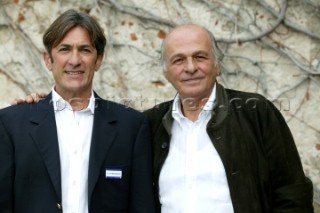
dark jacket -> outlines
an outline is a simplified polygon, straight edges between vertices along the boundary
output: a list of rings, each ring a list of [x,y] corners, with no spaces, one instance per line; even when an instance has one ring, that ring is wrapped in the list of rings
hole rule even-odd
[[[313,189],[311,181],[305,177],[299,156],[291,133],[284,119],[281,114],[270,101],[257,94],[225,89],[217,83],[217,98],[211,119],[207,125],[207,132],[223,163],[226,173],[231,197],[235,213],[303,213],[313,213]],[[173,121],[171,114],[173,101],[169,101],[158,105],[146,112],[151,122],[153,141],[153,171],[157,211],[160,212],[161,205],[158,198],[159,186],[159,177],[161,169],[166,159],[170,147],[171,129]]]
[[[89,213],[134,213],[154,213],[154,205],[152,183],[152,163],[150,136],[150,130],[146,116],[127,107],[96,97],[89,162],[88,185],[88,197]],[[23,104],[0,110],[0,213],[58,213],[63,211],[61,188],[61,181],[60,162],[57,132],[53,105],[50,94],[46,99],[35,104]],[[106,169],[121,171],[121,178],[107,178]]]

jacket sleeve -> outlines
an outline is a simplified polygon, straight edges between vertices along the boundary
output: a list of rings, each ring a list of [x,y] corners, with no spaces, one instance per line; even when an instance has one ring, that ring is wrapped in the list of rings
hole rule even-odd
[[[152,158],[151,141],[150,130],[146,115],[143,120],[142,122],[136,138],[133,153],[132,179],[131,188],[130,213],[151,213],[155,212],[152,179]]]
[[[265,132],[263,138],[269,161],[269,170],[272,194],[273,212],[282,213],[282,212],[291,213],[313,213],[313,189],[312,182],[305,176],[297,148],[289,128],[286,122],[278,109],[271,103],[267,101],[267,115],[266,117],[267,121],[264,128]]]
[[[14,163],[14,158],[13,156],[14,150],[8,135],[3,124],[0,117],[0,173],[0,213],[9,213],[13,212],[13,195]]]

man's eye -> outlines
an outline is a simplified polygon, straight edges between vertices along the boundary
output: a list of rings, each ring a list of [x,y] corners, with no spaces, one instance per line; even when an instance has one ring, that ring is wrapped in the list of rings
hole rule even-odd
[[[68,48],[60,48],[59,51],[62,52],[68,51]]]
[[[201,60],[206,59],[206,57],[201,55],[199,55],[195,57],[196,59]]]
[[[80,52],[87,53],[91,53],[92,52],[91,49],[85,48],[80,50],[82,51]]]
[[[183,60],[181,58],[173,60],[173,64],[177,64],[182,63]]]

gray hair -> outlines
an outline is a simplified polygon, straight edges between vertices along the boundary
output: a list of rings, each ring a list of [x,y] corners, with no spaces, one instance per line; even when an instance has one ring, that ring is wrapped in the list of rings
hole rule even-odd
[[[180,27],[190,25],[191,25],[199,27],[205,31],[206,32],[207,32],[210,38],[212,47],[212,51],[214,58],[214,65],[217,66],[223,59],[224,55],[223,53],[217,44],[216,40],[212,32],[210,31],[206,28],[202,26],[194,24],[185,24],[178,27]],[[163,69],[163,71],[167,71],[167,65],[165,61],[166,48],[165,48],[167,41],[168,36],[163,40],[161,48],[161,54],[160,59]],[[173,28],[168,35],[175,29],[177,28]]]

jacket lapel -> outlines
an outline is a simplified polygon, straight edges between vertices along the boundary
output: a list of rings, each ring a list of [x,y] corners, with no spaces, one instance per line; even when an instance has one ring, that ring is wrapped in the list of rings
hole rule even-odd
[[[115,113],[113,109],[116,106],[110,102],[102,100],[96,97],[93,128],[92,132],[92,136],[89,161],[88,186],[88,191],[89,205],[90,203],[91,197],[99,176],[101,174],[101,170],[102,164],[115,138],[117,133],[116,125],[116,119],[114,115]]]
[[[32,110],[31,114],[30,122],[36,125],[30,133],[31,137],[38,148],[47,169],[49,175],[59,199],[61,200],[61,185],[60,162],[59,151],[57,133],[54,111],[51,100],[52,100],[50,93],[47,98],[42,102],[35,105],[36,109]]]

